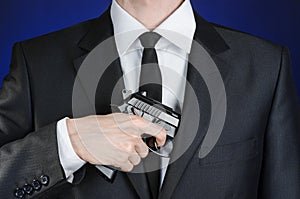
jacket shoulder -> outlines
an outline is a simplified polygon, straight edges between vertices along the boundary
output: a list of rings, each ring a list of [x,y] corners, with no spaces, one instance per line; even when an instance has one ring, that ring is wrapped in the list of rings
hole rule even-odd
[[[79,42],[80,39],[86,34],[89,29],[89,28],[94,22],[98,18],[92,19],[91,19],[59,30],[42,35],[26,40],[20,42],[23,47],[30,49],[40,48],[43,47],[43,48],[48,47],[59,45],[63,45],[67,43],[70,43],[70,41],[75,42]]]
[[[227,27],[219,24],[211,23],[211,24],[215,29],[224,39],[229,46],[233,48],[243,46],[245,50],[256,51],[268,51],[277,52],[279,51],[281,53],[283,46],[258,36]]]

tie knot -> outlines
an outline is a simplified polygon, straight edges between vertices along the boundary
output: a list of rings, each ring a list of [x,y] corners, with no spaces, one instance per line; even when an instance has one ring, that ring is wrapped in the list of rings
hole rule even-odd
[[[143,33],[139,38],[141,43],[144,48],[154,48],[156,44],[161,37],[162,36],[157,33],[153,32],[145,32],[147,33]]]

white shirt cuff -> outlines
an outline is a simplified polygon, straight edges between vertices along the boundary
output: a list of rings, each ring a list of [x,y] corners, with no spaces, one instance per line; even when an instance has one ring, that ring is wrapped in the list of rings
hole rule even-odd
[[[57,122],[57,133],[58,151],[60,162],[63,168],[66,177],[68,182],[71,183],[73,182],[73,177],[74,179],[73,173],[75,172],[83,166],[86,162],[79,158],[79,157],[75,152],[73,148],[70,140],[66,123],[66,120],[70,118],[65,118]]]

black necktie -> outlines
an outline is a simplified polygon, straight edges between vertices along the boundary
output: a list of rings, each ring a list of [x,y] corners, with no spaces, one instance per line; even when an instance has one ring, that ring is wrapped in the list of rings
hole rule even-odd
[[[160,69],[158,64],[158,60],[155,48],[154,48],[156,44],[161,37],[160,35],[154,32],[146,32],[139,37],[141,43],[144,48],[142,58],[141,68],[140,83],[139,91],[145,91],[147,96],[160,102],[162,101],[162,78]],[[147,177],[148,181],[151,191],[153,199],[157,198],[158,196],[160,184],[160,160],[159,156],[152,155],[150,161],[151,159],[151,164],[153,169],[153,165],[158,170],[147,172]],[[144,166],[147,167],[147,165]]]
[[[158,101],[161,102],[162,98],[162,78],[160,68],[159,68],[157,56],[155,48],[154,48],[156,44],[161,37],[160,35],[154,32],[146,32],[139,37],[141,43],[144,48],[142,58],[141,69],[140,82],[140,86],[139,91],[146,91],[147,95],[147,97],[149,97]]]

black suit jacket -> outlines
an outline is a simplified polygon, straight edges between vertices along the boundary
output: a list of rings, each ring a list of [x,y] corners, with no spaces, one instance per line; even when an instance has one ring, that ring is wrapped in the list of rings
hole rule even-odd
[[[184,121],[200,124],[195,139],[186,152],[176,161],[170,165],[159,198],[165,199],[169,198],[240,199],[268,198],[277,199],[300,199],[300,128],[299,105],[292,78],[288,52],[286,48],[247,34],[209,23],[196,14],[197,29],[195,35],[195,41],[199,42],[210,54],[217,66],[225,83],[227,102],[227,115],[223,131],[216,145],[207,157],[199,159],[199,150],[209,124],[211,116],[215,112],[210,108],[209,92],[201,75],[190,64],[188,70],[188,79],[198,97],[201,114],[200,120],[195,121],[188,115],[195,107],[189,106],[189,90],[187,90],[183,115]],[[9,74],[3,81],[3,87],[0,92],[0,198],[13,198],[17,188],[22,188],[27,184],[31,185],[34,180],[45,183],[39,188],[35,182],[36,190],[26,197],[74,199],[72,198],[150,198],[150,192],[144,174],[118,173],[113,183],[108,182],[94,166],[87,164],[76,172],[73,184],[67,183],[59,161],[56,134],[56,122],[66,116],[72,117],[72,91],[77,71],[83,59],[93,48],[114,34],[108,10],[99,18],[87,21],[60,31],[15,44]],[[109,113],[109,95],[104,94],[99,98],[98,113]],[[185,139],[182,132],[178,137],[178,143]],[[109,73],[108,81],[114,79],[114,73]],[[118,67],[119,59],[111,64]],[[197,57],[196,52],[192,50],[191,56]],[[108,82],[105,88],[112,83]],[[30,192],[28,185],[26,190]]]

